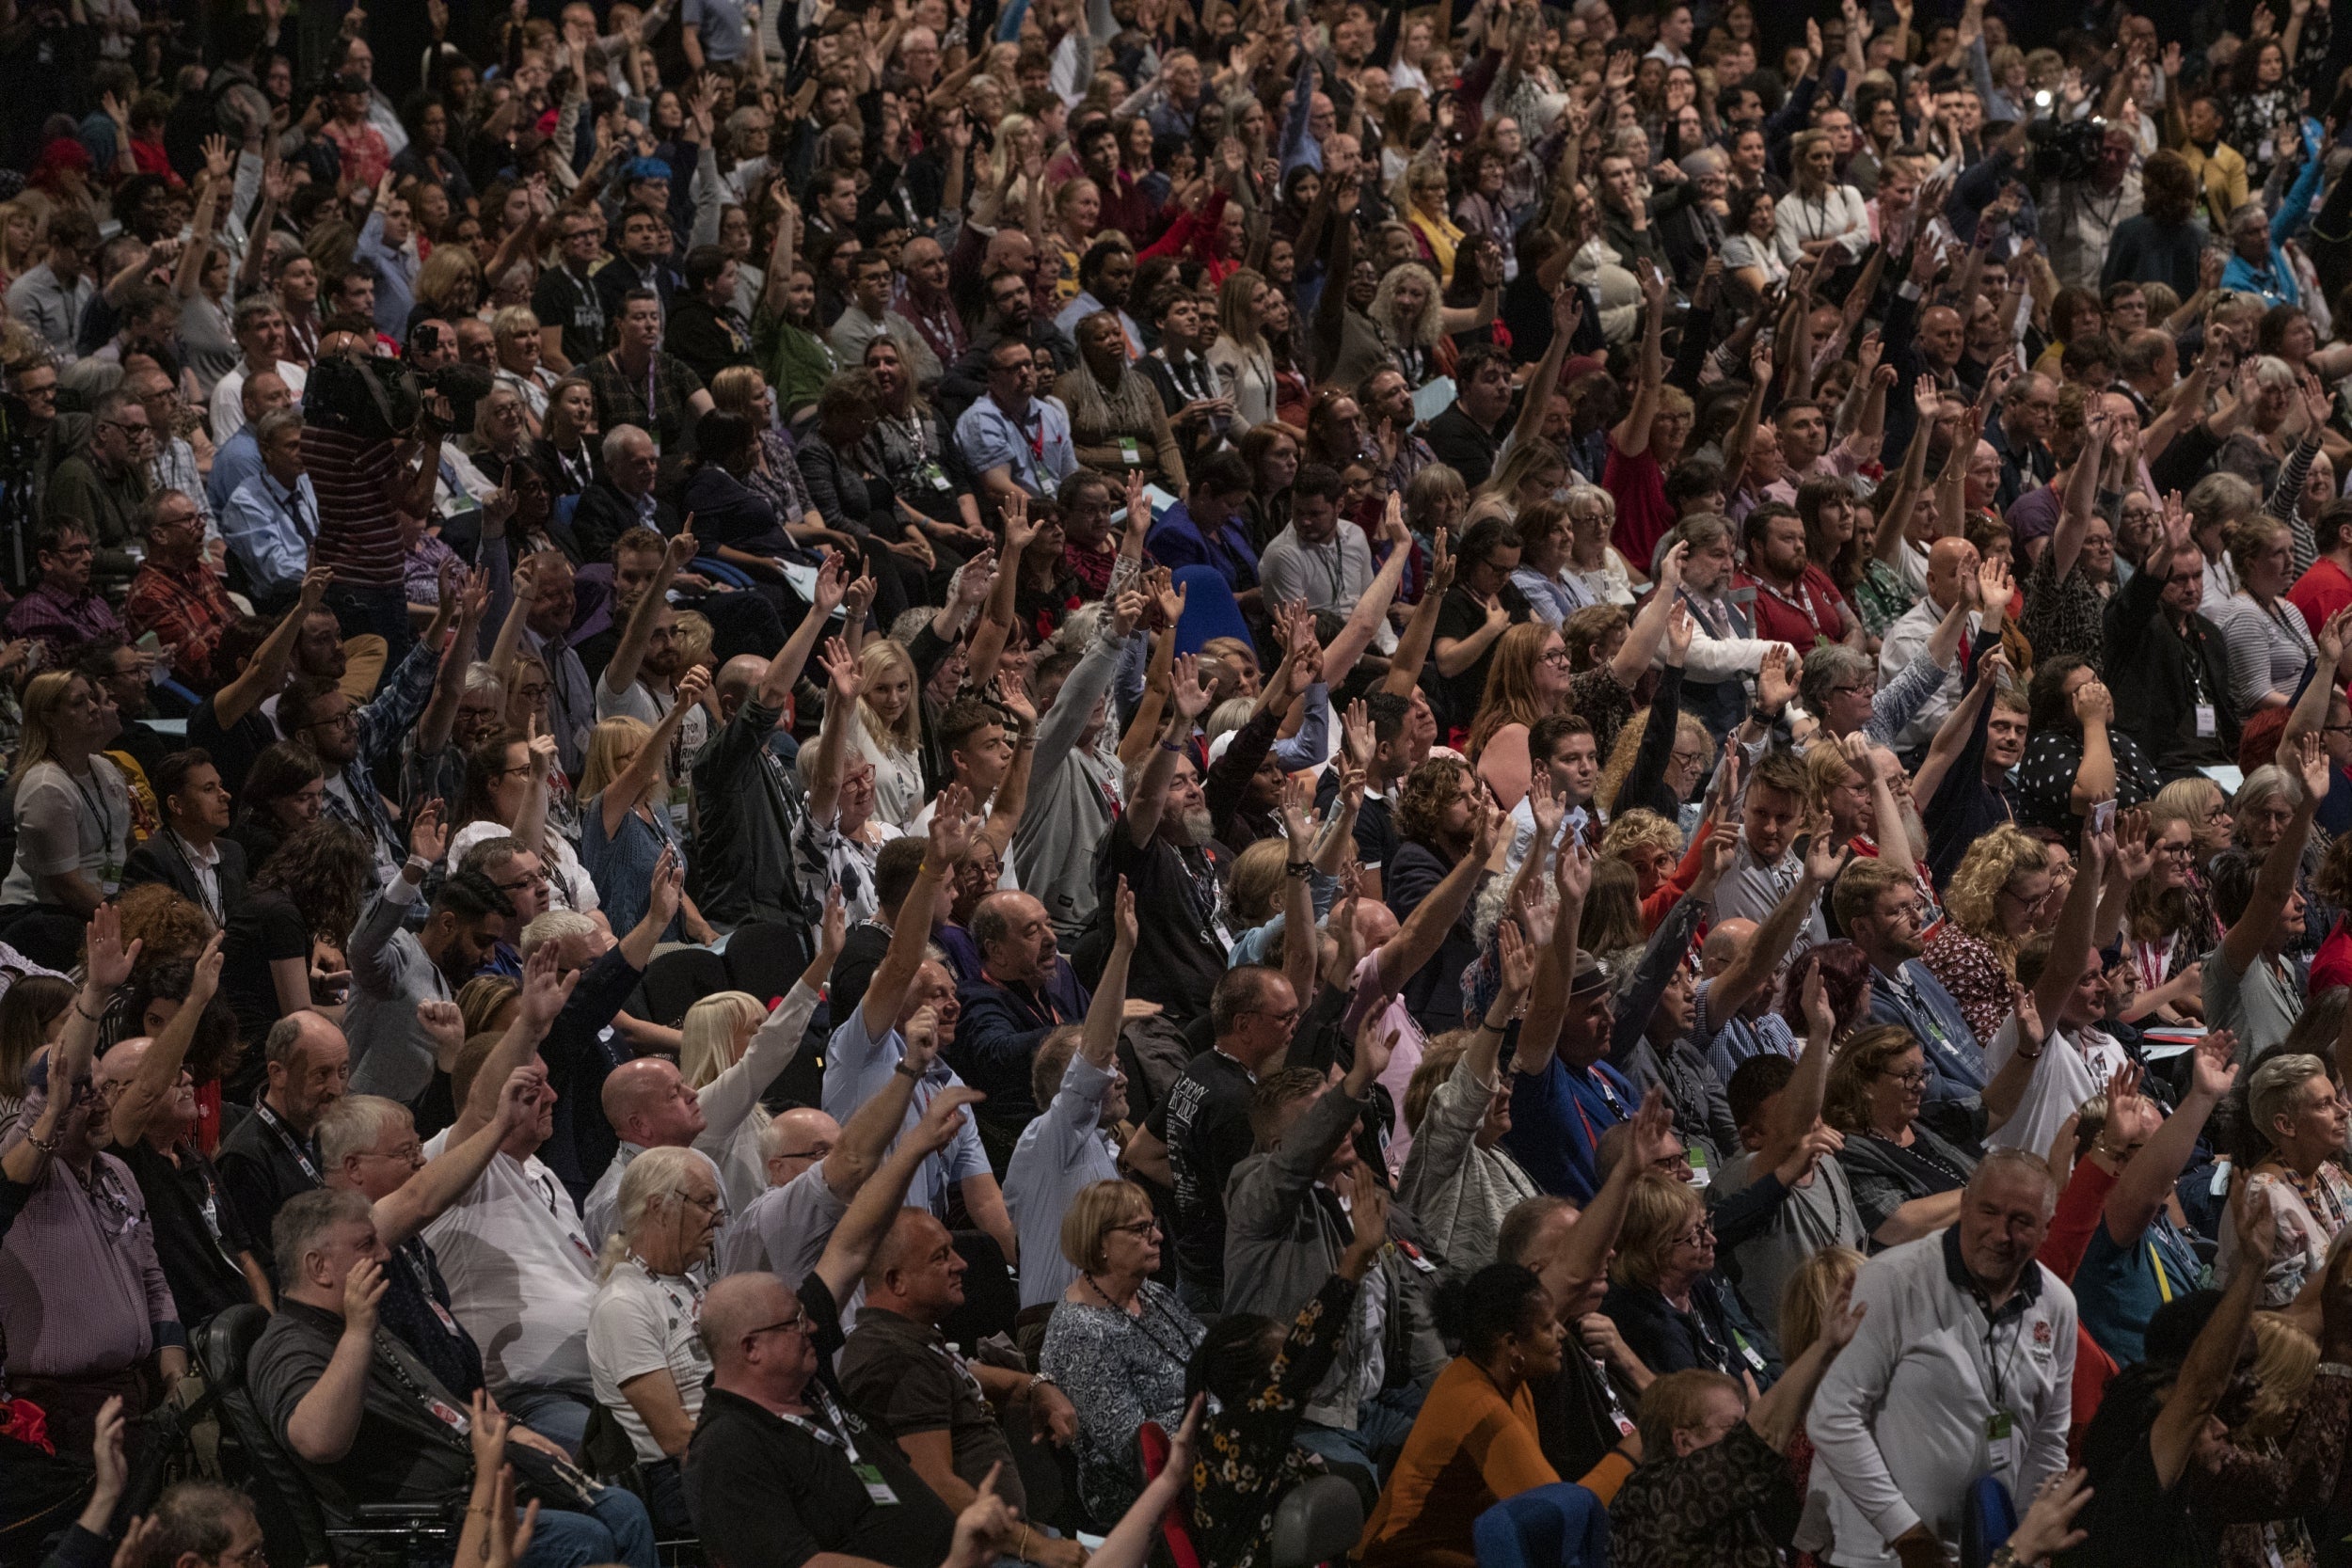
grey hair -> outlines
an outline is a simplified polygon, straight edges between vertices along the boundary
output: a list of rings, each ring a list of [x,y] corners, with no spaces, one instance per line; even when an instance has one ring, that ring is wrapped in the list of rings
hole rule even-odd
[[[2254,360],[2257,386],[2264,389],[2292,388],[2297,384],[2295,370],[2284,360],[2272,355],[2261,355]]]
[[[2186,495],[2185,504],[2195,529],[2201,531],[2215,525],[2249,515],[2259,503],[2260,494],[2249,482],[2234,474],[2213,473],[2199,481]]]
[[[2291,809],[2301,804],[2304,791],[2302,784],[2288,769],[2271,763],[2254,769],[2247,775],[2231,801],[2233,816],[2241,821],[2252,805],[2274,795],[2283,796]]]
[[[2058,1196],[2058,1187],[2054,1174],[2044,1157],[2027,1150],[2005,1147],[1988,1149],[1968,1180],[1967,1190],[1972,1192],[1996,1175],[2012,1173],[2039,1181],[2044,1193],[2042,1212],[2045,1218],[2054,1212]]]
[[[2281,1114],[2291,1114],[2300,1108],[2304,1086],[2312,1078],[2328,1076],[2327,1063],[2317,1055],[2283,1053],[2270,1056],[2254,1069],[2248,1086],[2248,1115],[2265,1144],[2275,1144],[2273,1123]]]
[[[306,421],[299,404],[269,411],[254,423],[255,439],[257,444],[266,444],[276,439],[288,430],[301,431]]]
[[[1866,656],[1850,647],[1836,643],[1820,643],[1804,656],[1799,683],[1803,707],[1819,718],[1824,711],[1831,688],[1857,677],[1875,678],[1875,664]]]
[[[598,1259],[600,1275],[608,1275],[631,1247],[631,1237],[650,1214],[678,1205],[690,1176],[698,1169],[707,1170],[707,1158],[690,1148],[659,1147],[646,1149],[631,1160],[620,1181],[613,1227],[605,1241]]]
[[[314,1249],[322,1237],[336,1226],[352,1222],[368,1223],[372,1217],[372,1208],[366,1196],[352,1190],[321,1188],[302,1193],[292,1198],[278,1212],[272,1226],[272,1243],[281,1287],[296,1276],[306,1254]]]
[[[1206,740],[1213,743],[1218,736],[1240,728],[1248,721],[1256,706],[1256,699],[1237,695],[1217,705],[1208,715],[1203,733]]]
[[[468,664],[462,694],[472,695],[485,690],[495,694],[502,705],[505,698],[504,684],[493,666],[484,661],[474,661]]]
[[[527,961],[540,946],[574,936],[593,935],[599,928],[589,916],[573,911],[551,910],[532,920],[525,927],[519,944],[520,954]]]
[[[602,454],[608,467],[617,462],[623,455],[632,437],[650,442],[651,437],[643,428],[625,423],[613,426],[603,437]]]
[[[351,1155],[370,1149],[388,1132],[403,1124],[413,1126],[413,1117],[407,1108],[397,1101],[374,1095],[350,1094],[336,1101],[322,1115],[315,1132],[324,1167],[331,1171]]]

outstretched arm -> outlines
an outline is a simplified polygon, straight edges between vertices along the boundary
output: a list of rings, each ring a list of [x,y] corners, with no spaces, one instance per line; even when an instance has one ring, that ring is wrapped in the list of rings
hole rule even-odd
[[[2296,753],[2297,772],[2304,788],[2291,822],[2277,845],[2263,858],[2247,908],[2224,936],[2221,957],[2233,974],[2242,974],[2269,948],[2282,919],[2287,899],[2294,889],[2301,853],[2317,808],[2328,793],[2333,768],[2315,736],[2303,736]]]

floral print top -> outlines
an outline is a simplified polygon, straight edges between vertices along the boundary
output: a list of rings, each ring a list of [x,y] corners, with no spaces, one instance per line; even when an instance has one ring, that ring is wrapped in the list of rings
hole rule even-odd
[[[1281,1497],[1321,1467],[1319,1459],[1292,1441],[1304,1415],[1304,1402],[1329,1370],[1349,1320],[1358,1284],[1335,1273],[1299,1311],[1271,1368],[1267,1385],[1240,1408],[1221,1408],[1212,1418],[1194,1471],[1193,1528],[1204,1560],[1227,1568],[1253,1568],[1268,1559],[1276,1509]]]

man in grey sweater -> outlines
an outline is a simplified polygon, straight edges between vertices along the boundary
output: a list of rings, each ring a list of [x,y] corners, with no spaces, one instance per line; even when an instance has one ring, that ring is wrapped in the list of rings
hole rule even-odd
[[[427,874],[446,849],[449,833],[438,800],[419,807],[410,835],[412,854],[389,884],[370,898],[352,934],[347,953],[354,989],[343,1024],[351,1049],[353,1092],[375,1094],[407,1103],[421,1096],[464,1044],[462,1021],[452,1030],[443,1007],[453,1013],[455,990],[491,957],[513,911],[503,894],[480,872],[457,871],[436,895],[423,930],[412,934],[402,927],[405,915],[419,897]]]
[[[1354,1233],[1328,1181],[1359,1161],[1352,1138],[1396,1042],[1384,1004],[1367,1009],[1346,1076],[1334,1087],[1319,1069],[1288,1068],[1261,1081],[1252,1099],[1252,1122],[1259,1150],[1236,1166],[1226,1188],[1225,1312],[1255,1312],[1288,1323],[1331,1275]],[[1402,1447],[1431,1380],[1448,1359],[1429,1309],[1437,1273],[1418,1221],[1401,1206],[1391,1206],[1390,1235],[1399,1243],[1366,1277],[1333,1367],[1307,1402],[1296,1441],[1335,1464],[1376,1478]]]
[[[1066,945],[1084,933],[1096,912],[1094,864],[1103,835],[1112,822],[1121,785],[1120,766],[1101,746],[1109,716],[1108,693],[1121,653],[1146,608],[1144,593],[1132,588],[1104,604],[1097,634],[1073,665],[1067,651],[1057,650],[1040,658],[1034,674],[1035,697],[1041,706],[1025,806],[1012,837],[1012,860],[1024,887],[1040,894],[1056,932]]]

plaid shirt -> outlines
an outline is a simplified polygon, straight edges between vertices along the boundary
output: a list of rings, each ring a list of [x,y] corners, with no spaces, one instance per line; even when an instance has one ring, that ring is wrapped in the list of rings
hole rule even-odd
[[[373,779],[377,770],[395,752],[419,721],[430,699],[440,661],[440,650],[420,641],[397,668],[376,698],[354,713],[358,733],[358,752],[342,774],[351,803],[330,789],[324,798],[325,809],[373,846],[379,869],[397,870],[405,858],[407,845],[395,828]]]
[[[693,417],[688,406],[689,399],[705,388],[699,376],[680,359],[657,350],[647,371],[633,375],[620,365],[614,353],[591,360],[584,372],[596,398],[600,429],[609,431],[623,422],[647,430],[660,451],[678,451],[689,445]],[[648,385],[653,394],[648,406]]]
[[[173,572],[150,561],[132,580],[124,612],[133,636],[152,630],[163,643],[177,647],[174,669],[206,690],[217,682],[211,664],[220,635],[237,617],[215,569],[200,560],[187,573]]]
[[[122,626],[106,600],[88,591],[70,598],[43,583],[21,595],[0,625],[9,638],[33,639],[47,645],[53,664],[62,656],[101,638],[122,633]]]

